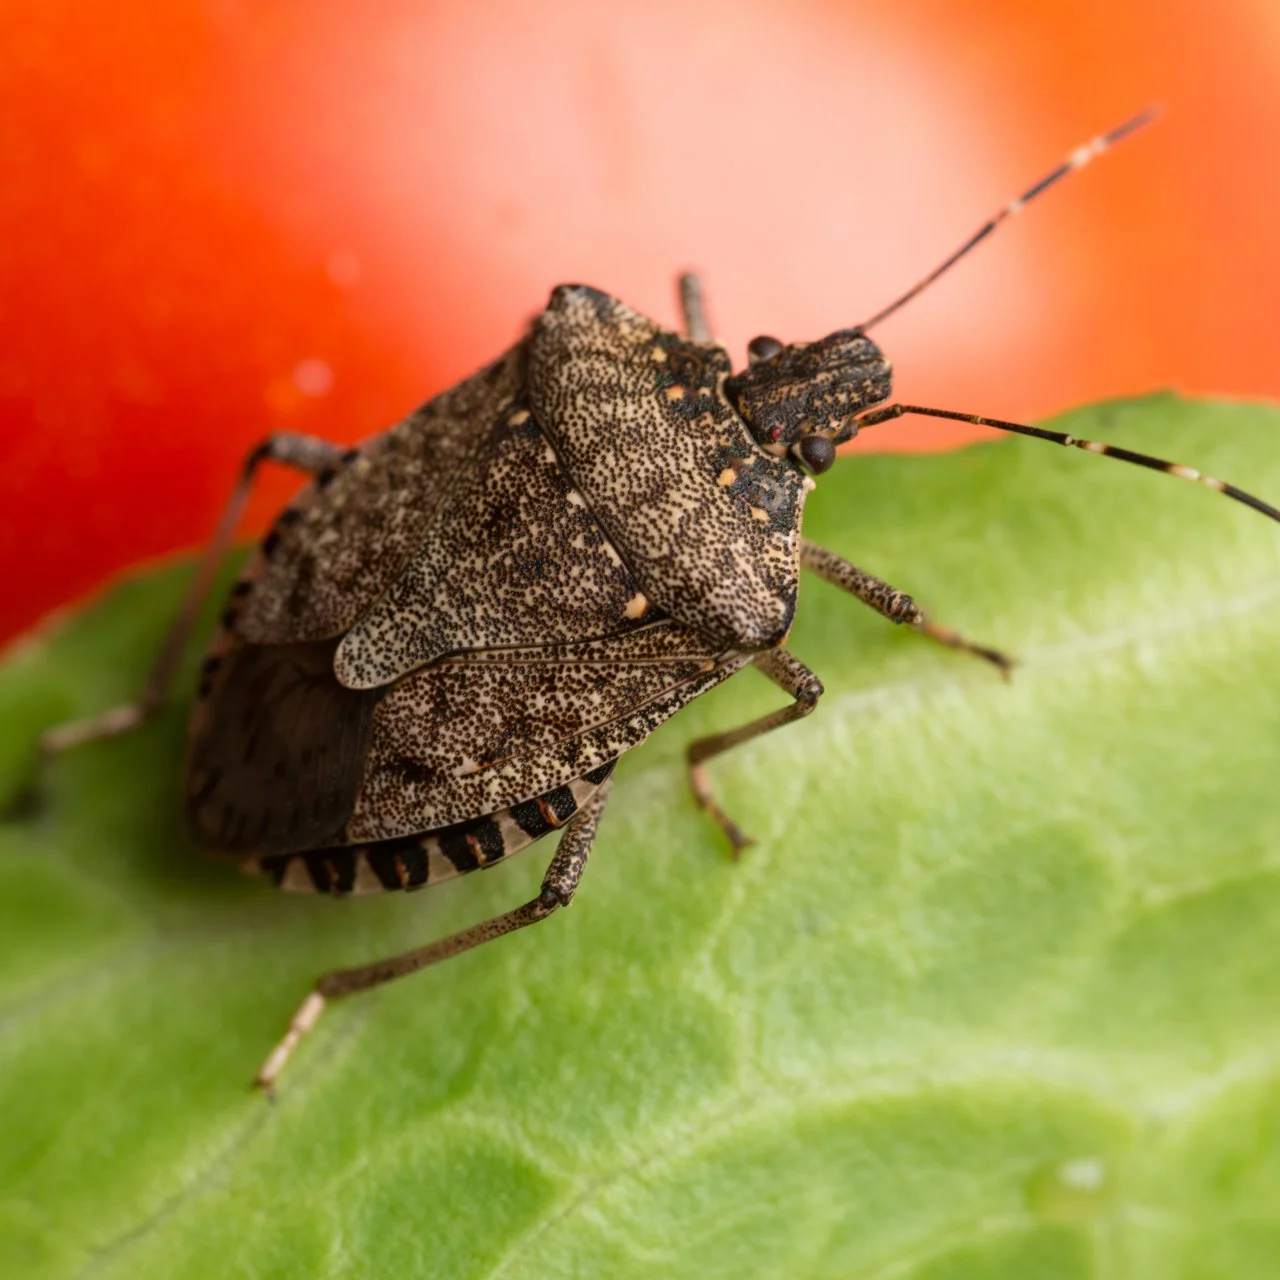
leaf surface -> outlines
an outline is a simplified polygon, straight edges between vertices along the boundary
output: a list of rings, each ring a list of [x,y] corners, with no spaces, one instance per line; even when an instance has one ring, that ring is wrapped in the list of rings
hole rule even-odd
[[[0,675],[0,996],[0,1274],[33,1277],[564,1277],[1009,1278],[1273,1276],[1280,1251],[1280,697],[1280,527],[1196,487],[1031,441],[1010,441],[939,457],[852,457],[818,483],[805,533],[914,594],[937,618],[1021,656],[1014,680],[889,625],[822,582],[806,580],[791,649],[821,675],[828,691],[815,716],[713,763],[722,802],[760,842],[735,866],[688,797],[680,757],[687,740],[777,706],[778,692],[749,672],[706,697],[623,762],[587,877],[571,912],[426,973],[331,1008],[286,1073],[274,1107],[247,1088],[252,1073],[317,973],[414,945],[511,906],[536,891],[548,845],[499,870],[410,896],[341,901],[283,896],[194,851],[182,834],[178,805],[185,700],[131,737],[84,747],[46,768],[35,800],[22,797],[36,735],[51,723],[108,706],[136,690],[189,569],[129,579],[64,623],[13,648]],[[1061,426],[1202,467],[1274,500],[1280,497],[1280,410],[1161,396],[1078,411]]]

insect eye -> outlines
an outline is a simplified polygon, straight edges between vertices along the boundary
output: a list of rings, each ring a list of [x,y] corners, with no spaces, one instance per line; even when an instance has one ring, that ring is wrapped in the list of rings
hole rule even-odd
[[[765,335],[760,335],[751,340],[747,348],[749,364],[752,365],[772,358],[782,351],[784,345],[775,338]]]
[[[814,474],[820,474],[826,471],[833,465],[836,454],[835,447],[830,438],[824,435],[810,434],[800,438],[795,446],[799,459],[806,469]]]

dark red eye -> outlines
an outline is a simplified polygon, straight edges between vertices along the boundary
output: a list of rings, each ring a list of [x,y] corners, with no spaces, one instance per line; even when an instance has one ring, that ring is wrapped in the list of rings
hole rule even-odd
[[[836,454],[835,446],[829,438],[822,435],[811,434],[801,437],[796,446],[800,460],[807,470],[815,474],[821,474],[833,465]]]
[[[783,344],[775,338],[763,334],[751,340],[747,348],[749,363],[753,364],[773,358],[783,349]]]
[[[780,439],[783,428],[776,426],[769,429],[768,434],[770,441],[776,441]]]

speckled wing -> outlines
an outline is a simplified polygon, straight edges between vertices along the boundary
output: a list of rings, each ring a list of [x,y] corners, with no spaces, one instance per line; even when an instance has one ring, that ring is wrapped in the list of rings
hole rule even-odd
[[[338,472],[310,485],[290,507],[290,522],[277,524],[270,548],[244,575],[253,588],[240,605],[236,626],[237,635],[255,645],[337,637],[370,609],[393,582],[442,517],[460,477],[467,474],[493,423],[502,419],[524,388],[525,346],[522,342],[493,364],[434,399],[395,426],[366,442]]]
[[[584,286],[561,286],[536,322],[530,343],[528,374],[530,404],[561,460],[647,597],[662,611],[700,632],[713,646],[760,649],[781,644],[794,616],[799,570],[799,532],[803,500],[812,482],[789,460],[761,452],[724,394],[723,381],[732,370],[726,353],[715,345],[694,343],[660,327],[609,296]]]
[[[479,654],[443,661],[405,677],[386,693],[373,712],[364,782],[344,834],[344,843],[384,839],[441,827],[497,811],[578,779],[634,746],[679,709],[738,670],[749,659],[740,653],[713,654],[696,634],[670,619],[610,638],[582,643]]]
[[[643,625],[650,606],[527,407],[519,400],[485,428],[482,446],[456,474],[438,520],[377,603],[352,628],[336,650],[335,669],[339,680],[350,688],[371,688],[391,683],[407,673],[450,654],[489,649],[544,645],[609,637]]]

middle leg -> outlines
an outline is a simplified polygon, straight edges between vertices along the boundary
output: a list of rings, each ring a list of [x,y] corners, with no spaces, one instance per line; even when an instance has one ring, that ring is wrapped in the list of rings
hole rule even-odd
[[[795,657],[783,649],[765,651],[752,659],[753,665],[793,698],[792,704],[732,730],[696,740],[688,746],[687,755],[690,782],[696,802],[720,827],[730,841],[733,859],[737,859],[742,851],[754,843],[720,807],[714,797],[704,766],[707,760],[747,741],[806,716],[813,711],[824,689],[817,676]]]
[[[247,454],[237,483],[225,505],[220,521],[202,556],[182,602],[169,627],[140,695],[133,701],[84,718],[53,726],[41,738],[41,753],[50,757],[82,744],[127,733],[146,721],[164,705],[197,615],[214,584],[217,570],[231,543],[261,463],[273,461],[314,476],[341,465],[345,449],[330,442],[296,432],[278,432],[271,435]]]

